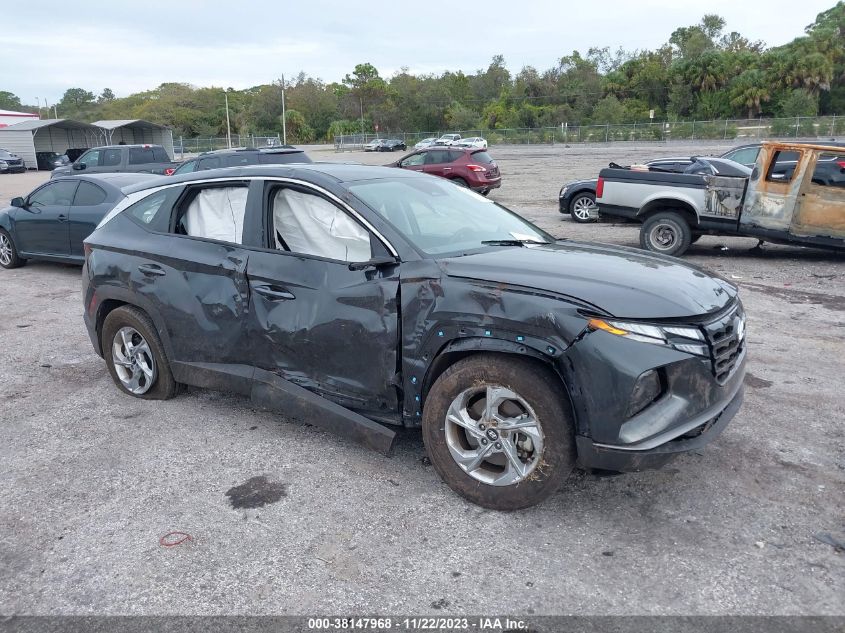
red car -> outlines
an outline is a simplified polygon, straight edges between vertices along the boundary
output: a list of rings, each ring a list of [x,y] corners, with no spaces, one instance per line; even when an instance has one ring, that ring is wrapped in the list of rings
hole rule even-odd
[[[462,186],[468,187],[484,195],[501,186],[501,176],[497,165],[485,150],[450,147],[429,147],[410,154],[387,166],[417,171],[446,178]]]

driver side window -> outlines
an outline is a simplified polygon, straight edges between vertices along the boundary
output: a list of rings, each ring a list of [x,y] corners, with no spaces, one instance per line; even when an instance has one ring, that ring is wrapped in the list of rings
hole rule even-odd
[[[280,187],[270,192],[269,196],[273,241],[276,249],[347,262],[362,262],[373,258],[369,232],[348,214],[323,197],[296,189]]]
[[[100,158],[100,150],[92,150],[87,152],[81,157],[78,162],[85,165],[90,168],[91,167],[98,166]]]
[[[425,158],[426,153],[422,153],[418,154],[415,154],[405,159],[400,163],[402,167],[406,167],[419,166],[423,165]]]
[[[34,207],[61,205],[70,205],[73,199],[77,186],[77,182],[69,181],[62,181],[51,183],[34,192],[28,199],[28,205]]]

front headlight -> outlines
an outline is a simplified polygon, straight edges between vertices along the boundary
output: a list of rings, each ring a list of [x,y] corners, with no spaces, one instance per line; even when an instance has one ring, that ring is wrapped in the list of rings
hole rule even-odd
[[[559,192],[559,198],[563,198],[568,188],[566,185],[562,187]]]
[[[0,167],[5,167],[7,166],[7,162],[4,160],[0,160]]]
[[[598,319],[593,318],[588,323],[588,328],[592,330],[601,330],[627,339],[669,347],[687,353],[704,357],[709,357],[708,347],[702,333],[698,328],[690,326],[662,326],[639,323]]]

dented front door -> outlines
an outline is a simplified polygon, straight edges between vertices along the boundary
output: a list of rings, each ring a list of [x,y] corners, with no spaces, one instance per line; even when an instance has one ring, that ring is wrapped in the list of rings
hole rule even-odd
[[[283,378],[351,409],[382,416],[396,415],[398,410],[395,376],[397,371],[399,265],[380,269],[350,270],[348,263],[278,251],[250,252],[247,271],[250,296],[247,332],[254,364]]]

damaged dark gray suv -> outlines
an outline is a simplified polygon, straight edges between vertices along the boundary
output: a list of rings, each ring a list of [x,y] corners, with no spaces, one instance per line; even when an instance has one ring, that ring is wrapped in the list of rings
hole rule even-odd
[[[135,397],[165,399],[175,395],[179,384],[234,391],[288,417],[323,426],[387,453],[395,436],[389,425],[420,427],[430,460],[449,486],[472,502],[506,511],[536,504],[555,491],[576,466],[626,472],[660,467],[680,452],[701,447],[723,430],[740,406],[745,365],[745,316],[734,285],[675,259],[625,248],[557,240],[494,202],[439,178],[378,167],[315,164],[235,168],[191,174],[133,188],[85,242],[84,295],[85,321],[94,346],[120,389]]]

